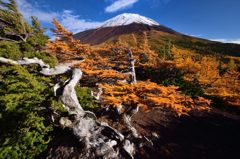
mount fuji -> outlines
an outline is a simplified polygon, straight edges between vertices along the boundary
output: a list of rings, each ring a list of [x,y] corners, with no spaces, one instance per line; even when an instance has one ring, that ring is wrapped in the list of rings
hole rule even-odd
[[[178,32],[159,23],[149,18],[142,16],[138,14],[128,13],[123,13],[106,21],[100,26],[97,28],[81,32],[74,35],[74,38],[81,40],[82,43],[86,43],[92,45],[97,45],[105,43],[114,43],[120,40],[130,44],[137,40],[138,44],[143,43],[144,36],[147,37],[150,47],[156,51],[160,51],[170,42],[177,47],[205,54],[214,54],[216,53],[221,54],[225,54],[235,56],[240,56],[240,45],[236,44],[224,43],[212,41],[205,39],[200,38],[191,36]]]
[[[159,23],[151,19],[137,14],[129,13],[123,13],[106,21],[100,26],[97,28],[81,32],[74,35],[74,38],[82,41],[82,43],[88,43],[92,45],[95,45],[100,44],[114,37],[117,37],[126,34],[132,34],[130,33],[139,34],[145,32],[152,31],[150,30],[155,30],[172,34],[180,34],[175,31],[169,28],[159,24]]]

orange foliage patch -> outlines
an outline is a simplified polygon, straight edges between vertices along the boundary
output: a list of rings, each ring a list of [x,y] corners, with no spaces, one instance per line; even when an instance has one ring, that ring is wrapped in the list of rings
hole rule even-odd
[[[225,101],[225,102],[236,106],[240,106],[240,72],[233,66],[227,66],[231,64],[222,63],[221,67],[226,70],[225,73],[220,74],[220,66],[221,60],[215,56],[200,56],[199,54],[192,52],[188,50],[178,49],[180,48],[173,47],[172,51],[173,51],[176,64],[177,67],[181,69],[184,74],[184,79],[190,81],[196,79],[203,85],[207,86],[204,91],[206,95],[215,96],[219,97]],[[230,59],[231,60],[240,61],[240,57],[233,57],[225,56],[226,60]]]
[[[186,114],[191,110],[196,108],[197,105],[199,109],[205,108],[210,105],[210,101],[202,98],[197,99],[193,99],[188,96],[183,95],[177,90],[178,88],[174,86],[165,87],[149,81],[140,81],[135,84],[129,84],[118,81],[128,80],[130,76],[126,74],[129,70],[130,61],[126,44],[120,40],[119,44],[111,45],[106,45],[96,48],[91,47],[88,45],[81,44],[79,40],[74,40],[71,33],[62,27],[55,19],[53,22],[56,28],[54,32],[58,38],[56,40],[49,42],[47,46],[49,51],[56,54],[59,59],[63,61],[70,60],[74,57],[82,58],[86,60],[74,66],[76,67],[80,67],[84,74],[84,76],[87,80],[94,79],[93,81],[96,82],[100,81],[107,84],[101,84],[99,85],[104,91],[101,102],[104,105],[118,107],[119,105],[130,106],[139,106],[145,109],[158,108],[169,108],[179,115]],[[143,66],[158,66],[159,62],[158,55],[153,51],[149,47],[146,33],[144,33],[143,45],[140,45],[131,49],[133,53],[134,59],[136,59],[136,65]],[[108,79],[105,83],[102,79]],[[109,79],[115,79],[110,82]]]
[[[146,109],[157,108],[155,107],[162,108],[168,108],[172,110],[179,115],[186,114],[193,109],[207,109],[210,104],[210,101],[203,98],[199,98],[194,100],[188,96],[182,95],[181,92],[177,91],[178,87],[172,86],[167,87],[148,81],[141,81],[131,85],[124,83],[119,82],[115,85],[102,84],[100,86],[104,91],[102,99],[102,104],[109,106],[117,107],[121,105],[128,106],[137,105]]]
[[[77,40],[73,39],[73,33],[72,33],[67,30],[55,19],[53,19],[53,23],[56,29],[52,29],[53,32],[57,38],[53,41],[49,41],[47,44],[47,51],[56,55],[60,61],[63,60],[70,58],[82,56],[86,56],[90,51],[90,47],[89,45],[81,44],[80,40]]]

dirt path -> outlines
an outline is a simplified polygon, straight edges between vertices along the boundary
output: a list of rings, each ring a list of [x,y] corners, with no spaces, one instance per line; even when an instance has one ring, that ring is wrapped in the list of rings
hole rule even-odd
[[[240,149],[240,121],[239,116],[235,116],[221,111],[214,108],[211,112],[196,113],[190,116],[185,116],[178,118],[174,117],[168,113],[164,113],[159,110],[155,110],[147,113],[139,112],[135,117],[133,121],[136,128],[143,134],[150,137],[154,131],[159,137],[153,139],[154,147],[147,146],[143,148],[138,154],[135,158],[164,159],[234,159],[240,158],[239,147]]]

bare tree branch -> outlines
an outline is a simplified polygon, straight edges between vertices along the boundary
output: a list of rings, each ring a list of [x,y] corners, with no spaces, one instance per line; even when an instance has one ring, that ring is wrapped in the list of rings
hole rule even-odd
[[[96,95],[95,96],[93,91],[91,91],[91,97],[92,95],[95,99],[96,100],[100,100],[100,98],[103,92],[102,88],[98,88],[98,91]]]
[[[20,42],[12,39],[1,37],[0,36],[0,40],[10,41],[16,43]]]
[[[0,22],[4,23],[8,25],[14,25],[12,23],[7,21],[4,19],[0,17]]]
[[[67,108],[69,115],[75,115],[74,122],[65,117],[60,119],[60,123],[65,127],[69,127],[73,129],[73,132],[85,146],[84,158],[124,158],[128,157],[132,158],[135,151],[135,146],[119,132],[105,123],[98,121],[94,113],[88,111],[84,111],[79,102],[76,94],[75,87],[79,81],[82,77],[82,71],[77,68],[70,68],[77,63],[75,62],[64,64],[59,65],[53,68],[51,68],[41,60],[37,58],[30,59],[28,58],[24,58],[21,60],[16,61],[0,57],[0,62],[13,65],[21,65],[38,64],[42,69],[41,73],[45,75],[53,75],[62,74],[71,71],[72,73],[71,77],[65,81],[62,86],[59,82],[54,88],[55,92],[55,95],[59,95],[64,107]],[[97,97],[102,93],[100,89]]]
[[[131,75],[131,82],[129,83],[133,84],[137,83],[136,75],[135,68],[135,63],[136,61],[133,57],[133,56],[132,52],[129,48],[128,53],[130,65],[130,68],[131,70],[129,74]]]

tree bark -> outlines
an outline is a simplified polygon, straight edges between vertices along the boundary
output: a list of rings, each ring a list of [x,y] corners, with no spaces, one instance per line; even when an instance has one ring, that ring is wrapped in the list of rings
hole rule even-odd
[[[135,150],[135,145],[130,140],[126,138],[119,132],[105,123],[102,123],[96,119],[94,112],[84,111],[79,102],[76,94],[75,87],[78,83],[82,76],[82,71],[77,68],[72,68],[70,67],[77,63],[75,62],[65,64],[61,64],[52,68],[51,68],[41,60],[37,58],[30,59],[28,58],[24,58],[21,60],[16,61],[0,57],[0,62],[13,65],[21,65],[38,64],[42,69],[41,73],[46,76],[63,74],[69,71],[72,73],[71,77],[65,81],[63,85],[58,84],[54,86],[55,95],[58,95],[65,108],[68,110],[69,115],[74,115],[74,120],[72,121],[66,118],[61,118],[60,121],[61,124],[66,127],[70,127],[73,131],[73,132],[85,146],[85,149],[82,158],[102,158],[106,159],[129,158],[133,158]]]
[[[135,64],[136,60],[134,58],[131,50],[129,48],[128,53],[130,65],[130,69],[132,69],[130,71],[131,79],[130,83],[132,84],[136,84],[137,82],[135,68]]]

